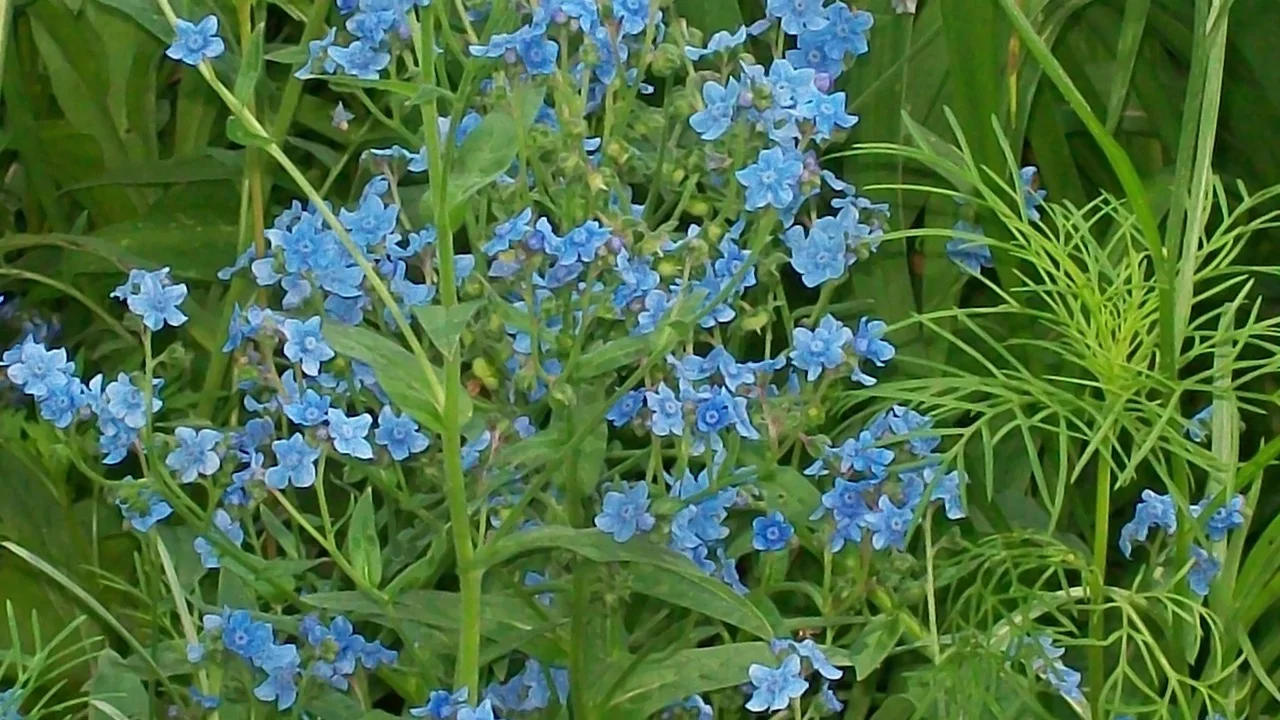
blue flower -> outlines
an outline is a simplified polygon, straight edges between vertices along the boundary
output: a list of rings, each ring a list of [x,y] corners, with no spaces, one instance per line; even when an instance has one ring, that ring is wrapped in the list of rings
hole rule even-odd
[[[559,49],[559,45],[531,27],[523,27],[514,34],[512,46],[528,71],[532,75],[549,74],[555,71]]]
[[[830,24],[822,30],[830,45],[829,51],[842,57],[846,54],[859,55],[867,53],[869,48],[865,33],[874,25],[874,16],[865,10],[853,11],[845,3],[834,3],[826,8],[826,16]]]
[[[462,460],[462,467],[464,471],[470,470],[479,462],[482,452],[488,448],[491,442],[492,436],[491,432],[486,429],[482,433],[472,440],[467,443],[461,450]]]
[[[614,308],[620,310],[656,289],[660,281],[659,273],[652,269],[648,258],[637,258],[634,262],[626,249],[621,249],[615,259],[615,262],[621,282],[614,291],[612,301]]]
[[[805,287],[815,287],[829,280],[842,278],[847,268],[856,258],[847,252],[847,242],[845,229],[836,217],[826,216],[815,221],[807,236],[800,225],[789,227],[783,237],[783,241],[791,251],[791,265],[800,274]]]
[[[377,45],[369,43],[363,40],[355,40],[349,47],[333,46],[328,49],[329,56],[348,74],[360,79],[371,80],[377,79],[381,70],[387,67],[391,58],[389,52],[381,51]]]
[[[1190,549],[1192,564],[1188,574],[1188,583],[1192,591],[1197,595],[1202,598],[1208,595],[1211,588],[1211,584],[1221,570],[1221,562],[1209,552],[1194,544]]]
[[[1204,441],[1210,435],[1213,412],[1213,405],[1211,404],[1199,411],[1188,421],[1188,425],[1185,431],[1187,436],[1194,442],[1199,443]]]
[[[0,692],[0,720],[24,720],[24,716],[20,713],[22,697],[22,691],[16,687]]]
[[[620,26],[623,35],[636,35],[644,32],[649,20],[652,0],[613,0],[613,14],[621,21]]]
[[[216,508],[213,518],[215,528],[220,531],[233,543],[238,546],[243,542],[245,536],[243,528],[238,521],[234,520],[224,508]],[[216,547],[213,543],[204,537],[197,537],[193,543],[194,548],[200,557],[203,567],[211,569],[220,567],[220,557]]]
[[[881,495],[878,502],[877,509],[864,516],[864,524],[872,533],[872,547],[877,550],[891,547],[904,552],[907,534],[913,517],[912,509],[906,507],[898,508],[887,495]]]
[[[282,328],[286,341],[283,348],[284,355],[292,362],[300,363],[304,374],[314,376],[320,373],[320,364],[334,357],[335,353],[321,334],[321,317],[315,316],[304,322],[293,318],[285,320]]]
[[[1211,514],[1206,524],[1207,537],[1213,542],[1218,542],[1225,539],[1229,531],[1243,526],[1244,522],[1243,512],[1245,500],[1243,495],[1237,494]],[[1198,518],[1212,498],[1205,498],[1200,502],[1190,507],[1192,516]]]
[[[651,333],[656,330],[658,322],[660,322],[673,303],[671,298],[665,290],[655,289],[647,294],[644,299],[644,309],[637,314],[637,324],[633,333],[640,335]]]
[[[335,44],[337,28],[330,27],[326,35],[320,39],[309,41],[308,46],[308,60],[294,73],[294,77],[301,79],[312,78],[318,64],[323,73],[333,74],[337,68],[337,64],[329,54],[329,49]],[[335,127],[336,125],[337,112],[335,108]]]
[[[116,503],[125,519],[132,528],[142,533],[146,533],[157,523],[171,515],[173,511],[172,506],[153,490],[144,490],[132,500],[127,500],[123,496],[117,498]]]
[[[179,445],[166,457],[166,466],[175,472],[180,482],[184,484],[194,482],[198,476],[213,476],[221,466],[221,459],[215,448],[222,439],[221,432],[209,429],[196,430],[186,427],[178,427],[174,434]]]
[[[808,683],[800,676],[801,668],[800,657],[790,654],[777,669],[754,663],[749,667],[748,673],[753,693],[744,707],[753,712],[776,711],[785,709],[793,698],[799,698],[808,688]]]
[[[328,413],[329,434],[333,442],[334,449],[339,453],[360,459],[373,459],[373,448],[366,438],[374,419],[367,413],[363,413],[357,416],[349,417],[341,410],[336,408],[331,408]]]
[[[610,231],[595,220],[589,220],[561,237],[552,236],[547,239],[545,248],[547,253],[557,258],[557,264],[563,266],[579,262],[590,262],[594,260],[598,251],[607,243],[612,235]]]
[[[75,420],[88,401],[86,389],[81,381],[77,378],[71,377],[68,382],[60,387],[52,389],[41,398],[37,402],[41,417],[59,428],[66,428]]]
[[[406,414],[397,416],[390,406],[384,406],[380,411],[378,417],[378,427],[374,434],[375,443],[386,447],[393,460],[401,461],[413,454],[423,452],[429,446],[429,438],[419,430],[418,423]]]
[[[844,47],[832,32],[832,28],[829,24],[823,31],[802,33],[797,40],[797,47],[786,51],[785,58],[796,68],[809,68],[820,74],[830,78],[840,75],[843,69]]]
[[[236,610],[227,615],[221,629],[221,639],[226,649],[257,666],[260,667],[266,653],[270,650],[275,640],[271,624],[255,621],[247,610]]]
[[[429,717],[438,720],[443,720],[454,716],[460,707],[464,705],[468,698],[468,689],[465,687],[451,694],[448,690],[433,690],[429,694],[427,703],[423,706],[409,709],[410,715],[414,717]]]
[[[989,246],[971,239],[957,237],[948,241],[946,245],[946,253],[953,262],[970,273],[976,275],[981,273],[981,269],[994,267],[994,259]],[[952,230],[972,235],[984,235],[982,228],[962,220],[956,223]]]
[[[274,489],[281,490],[290,485],[300,488],[310,487],[314,484],[316,477],[316,463],[321,453],[320,449],[311,447],[301,433],[296,433],[287,440],[277,440],[272,442],[271,446],[276,458],[276,465],[266,470],[264,478],[267,485]]]
[[[829,22],[823,11],[823,0],[768,0],[766,7],[767,16],[780,18],[782,30],[788,34],[799,35],[807,30],[811,31],[822,29]]]
[[[702,89],[704,107],[689,118],[690,125],[704,141],[713,141],[723,136],[732,124],[737,107],[741,88],[737,79],[731,78],[723,85],[711,80],[704,83]]]
[[[270,645],[261,655],[261,668],[267,672],[267,678],[254,689],[253,693],[256,698],[264,702],[275,702],[278,710],[283,711],[288,709],[296,702],[298,695],[297,683],[300,659],[296,646],[292,644]]]
[[[752,523],[752,547],[758,551],[778,551],[784,549],[794,534],[794,528],[779,511],[775,510],[767,515],[755,518]]]
[[[944,505],[945,513],[949,520],[957,520],[966,517],[961,494],[961,486],[967,482],[967,476],[962,472],[957,470],[946,474],[940,478],[932,480],[933,484],[929,497],[930,501],[941,500]],[[927,475],[936,475],[936,470],[931,467],[922,471]]]
[[[1079,686],[1082,679],[1081,673],[1067,666],[1060,661],[1054,661],[1044,665],[1041,672],[1048,683],[1065,698],[1076,703],[1083,702],[1085,698]]]
[[[782,642],[802,658],[807,659],[815,671],[828,680],[839,680],[843,675],[843,671],[831,664],[819,645],[811,637],[798,642],[788,640]],[[778,642],[771,643],[775,653],[779,652]]]
[[[1177,527],[1176,507],[1170,495],[1159,495],[1148,489],[1142,491],[1142,501],[1136,506],[1134,518],[1121,528],[1119,546],[1126,557],[1131,557],[1133,541],[1145,542],[1150,528],[1157,525],[1169,533],[1175,532]]]
[[[128,375],[119,372],[116,380],[107,385],[98,408],[100,416],[105,415],[120,421],[127,427],[136,430],[145,426],[148,414],[145,405],[145,399],[143,391],[134,385]],[[153,389],[151,413],[161,410],[162,404],[157,393]],[[157,389],[162,381],[157,378],[154,382]]]
[[[894,450],[876,446],[877,440],[874,434],[864,428],[856,437],[845,440],[835,452],[840,461],[840,469],[843,474],[851,471],[868,474],[875,478],[884,478],[888,466],[895,458]]]
[[[158,331],[166,325],[179,326],[185,323],[189,318],[177,308],[187,297],[188,289],[185,284],[173,284],[169,278],[168,267],[151,272],[131,271],[129,280],[114,291],[112,296],[123,297],[130,311],[141,318],[144,325],[152,331]]]
[[[646,391],[646,405],[652,413],[650,427],[654,435],[665,436],[669,435],[680,436],[684,434],[684,410],[683,403],[665,383],[661,383],[655,391]]]
[[[769,205],[780,210],[784,209],[791,204],[796,195],[798,184],[804,169],[803,162],[795,151],[785,151],[779,147],[771,147],[760,151],[755,163],[735,172],[735,176],[746,189],[746,210],[753,211]]]
[[[55,390],[62,388],[71,383],[75,369],[74,365],[67,360],[66,350],[61,348],[51,350],[27,336],[21,344],[5,352],[2,363],[8,365],[7,376],[13,384],[38,400]]]
[[[625,485],[623,492],[611,491],[605,495],[602,511],[595,516],[594,523],[597,528],[613,536],[614,541],[621,543],[628,541],[638,532],[646,532],[653,528],[656,519],[648,511],[649,506],[648,485],[642,481]]]
[[[491,700],[486,699],[473,709],[470,706],[464,705],[459,708],[455,717],[456,720],[496,720],[492,706]]]
[[[606,419],[615,427],[621,427],[632,421],[644,405],[645,393],[644,389],[635,389],[624,394],[613,406],[606,415]]]
[[[836,127],[848,129],[858,122],[858,117],[847,112],[846,108],[847,98],[843,91],[830,94],[820,94],[810,99],[808,105],[808,113],[811,117],[817,132],[817,140],[826,140],[830,138]]]
[[[377,195],[370,195],[362,199],[355,211],[340,210],[339,217],[343,225],[348,231],[353,242],[365,249],[369,249],[395,230],[399,209],[396,205],[385,205]]]
[[[844,349],[853,339],[853,332],[837,320],[831,314],[826,314],[813,331],[799,326],[793,330],[792,349],[788,356],[795,368],[805,371],[807,380],[811,382],[818,378],[824,370],[836,368],[844,362]]]
[[[839,712],[844,709],[844,705],[837,697],[826,680],[821,684],[818,699],[825,712],[822,714],[834,714]]]
[[[1043,203],[1048,191],[1035,188],[1039,169],[1034,166],[1022,167],[1019,173],[1019,185],[1021,192],[1023,206],[1028,218],[1033,222],[1041,220],[1041,214],[1038,208]]]
[[[282,395],[280,399],[283,411],[290,420],[299,425],[306,427],[316,426],[324,422],[331,404],[330,398],[309,388],[297,393],[295,384],[295,391],[287,397]],[[292,370],[285,372],[284,378],[292,378]]]
[[[876,380],[862,371],[860,365],[862,360],[870,360],[876,367],[882,367],[895,356],[896,350],[893,345],[882,339],[888,329],[887,323],[877,320],[869,320],[865,317],[860,319],[858,329],[854,334],[851,346],[852,352],[857,360],[851,378],[867,386],[874,385]]]
[[[218,18],[211,13],[195,24],[180,18],[176,20],[175,27],[176,37],[164,53],[171,58],[192,66],[198,65],[201,61],[218,57],[225,52],[225,44],[217,34],[218,28]]]

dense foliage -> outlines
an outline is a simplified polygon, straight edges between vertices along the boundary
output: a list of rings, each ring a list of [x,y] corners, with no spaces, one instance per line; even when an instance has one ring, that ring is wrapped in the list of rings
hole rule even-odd
[[[1214,176],[1215,157],[1237,174],[1242,166],[1216,146],[1232,3],[1196,2],[1185,18],[1156,0],[1125,6],[1109,101],[1101,104],[1078,89],[1079,56],[1052,54],[1069,17],[1009,0],[894,0],[864,10],[841,0],[719,4],[654,0],[201,2],[36,0],[12,27],[4,90],[17,198],[1,248],[5,484],[13,504],[0,512],[8,618],[0,718],[352,718],[943,717],[1264,718],[1278,707],[1280,522],[1262,479],[1280,447],[1271,430],[1279,337],[1268,297],[1274,195]],[[1163,182],[1118,125],[1122,112],[1158,114],[1139,54],[1184,19],[1192,24],[1184,117]],[[952,68],[977,78],[946,113],[911,106],[909,66],[941,33]],[[64,175],[37,142],[51,124],[95,140],[94,173]],[[957,29],[962,12],[994,35],[997,53]],[[84,26],[107,52],[102,67],[74,47]],[[31,98],[46,75],[63,121]],[[1063,136],[1058,107],[1075,112],[1084,137]],[[98,80],[122,94],[80,103]]]

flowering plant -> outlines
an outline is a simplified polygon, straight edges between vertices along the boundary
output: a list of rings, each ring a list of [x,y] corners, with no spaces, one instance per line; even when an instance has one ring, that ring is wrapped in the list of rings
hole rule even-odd
[[[78,470],[108,491],[163,587],[177,620],[149,638],[178,660],[140,652],[135,663],[160,684],[153,700],[176,717],[452,718],[722,716],[767,712],[814,718],[854,710],[891,653],[917,651],[935,668],[961,661],[976,636],[995,670],[1048,710],[1088,715],[1104,688],[1084,681],[1054,636],[1027,629],[1023,606],[984,623],[961,619],[972,598],[957,578],[985,564],[983,545],[968,541],[970,437],[989,430],[1004,366],[976,386],[957,374],[925,387],[912,373],[930,360],[906,347],[907,324],[888,324],[849,297],[884,242],[944,241],[956,275],[1003,297],[1006,312],[1045,321],[992,280],[997,264],[1045,251],[1050,208],[1033,166],[1012,169],[1008,186],[951,165],[956,148],[921,159],[942,177],[965,177],[953,229],[893,233],[891,207],[836,166],[859,122],[842,83],[869,51],[874,16],[843,1],[767,2],[761,20],[704,36],[660,0],[493,2],[318,1],[295,46],[268,52],[264,24],[232,41],[215,15],[183,17],[159,0],[174,35],[166,56],[197,71],[228,107],[227,137],[278,169],[294,190],[217,274],[231,299],[210,375],[217,391],[212,407],[187,401],[165,378],[182,357],[181,333],[203,309],[172,268],[132,268],[111,296],[122,303],[140,364],[91,369],[43,333],[26,330],[1,359],[8,382],[58,432]],[[317,184],[287,152],[288,108],[304,85],[335,94],[330,130],[352,136],[359,163]],[[1246,522],[1247,499],[1219,488],[1184,513],[1219,544]],[[1177,532],[1178,503],[1152,492],[1118,535],[1125,556],[1157,528]],[[1222,561],[1184,534],[1189,591],[1208,596]],[[260,79],[268,56],[291,65],[277,123],[265,123]],[[1104,581],[1068,557],[1067,598],[1100,600]],[[1203,414],[1181,433],[1151,433],[1180,450],[1209,435]],[[1033,401],[1070,394],[1025,372]],[[984,508],[994,507],[992,452],[987,443]],[[1102,521],[1102,560],[1112,541]]]

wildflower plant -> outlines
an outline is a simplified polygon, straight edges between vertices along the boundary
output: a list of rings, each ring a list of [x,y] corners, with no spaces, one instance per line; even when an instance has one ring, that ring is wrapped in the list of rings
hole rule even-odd
[[[1008,183],[946,155],[878,147],[965,182],[954,228],[925,231],[975,283],[988,282],[1004,304],[991,312],[1050,325],[1084,358],[1063,374],[1032,372],[965,312],[923,317],[915,327],[894,326],[846,301],[861,269],[884,244],[913,233],[891,231],[892,208],[836,168],[859,122],[845,83],[872,47],[873,15],[844,1],[766,2],[761,20],[704,37],[663,0],[492,2],[317,1],[291,46],[267,51],[266,8],[243,5],[236,24],[157,1],[173,33],[166,56],[198,73],[227,108],[227,138],[281,177],[274,193],[250,185],[241,247],[226,256],[216,292],[188,285],[169,268],[131,267],[111,296],[138,364],[109,365],[29,330],[0,359],[8,385],[55,429],[75,467],[111,498],[138,543],[166,616],[148,638],[175,659],[163,668],[124,627],[140,675],[160,678],[152,699],[175,717],[472,718],[831,716],[895,653],[912,657],[911,686],[971,655],[989,660],[1041,714],[1165,706],[1124,641],[1166,652],[1137,626],[1159,608],[1178,618],[1204,616],[1216,643],[1225,631],[1200,603],[1222,580],[1270,567],[1243,568],[1225,545],[1245,534],[1258,487],[1229,474],[1235,383],[1221,368],[1157,403],[1141,384],[1154,353],[1108,303],[1148,320],[1155,302],[1138,259],[1104,269],[1117,279],[1116,295],[1084,296],[1110,325],[1071,325],[1083,272],[1133,251],[1123,231],[1101,246],[1091,230],[1120,206],[1056,209],[1032,167],[1010,167]],[[1016,568],[970,531],[970,513],[989,530],[997,507],[993,447],[1017,430],[1052,516]],[[1113,540],[1102,489],[1090,565],[1054,536],[1067,487],[1089,469],[1106,492],[1141,468],[1173,478],[1174,493],[1148,495]],[[347,147],[323,183],[298,166],[289,126],[303,88],[324,99],[326,129]],[[925,380],[900,371],[908,331],[945,335],[989,372],[941,371]],[[200,398],[169,378],[212,297],[224,305]],[[1169,538],[1127,591],[1105,578],[1106,554],[1115,541],[1126,555]],[[1186,462],[1211,437],[1219,474],[1193,506]],[[1186,707],[1225,706],[1217,687],[1201,691],[1188,672],[1163,679]],[[1261,343],[1269,324],[1230,335],[1183,327],[1192,343]],[[1215,413],[1183,421],[1176,400],[1180,392],[1212,394]],[[1212,273],[1242,235],[1214,237],[1197,258]],[[1082,452],[1057,466],[1057,485],[1041,465],[1041,444]],[[1003,270],[1020,279],[1036,304],[988,279]],[[1063,567],[1028,589],[1023,570],[1042,570],[1053,558]],[[285,64],[279,97],[262,87]],[[1112,656],[1125,670],[1109,679],[1098,672]],[[1121,466],[1119,445],[1132,437],[1138,450]],[[985,463],[972,462],[975,436],[985,441]],[[999,366],[971,347],[987,341]],[[1058,625],[1031,627],[1046,612]]]

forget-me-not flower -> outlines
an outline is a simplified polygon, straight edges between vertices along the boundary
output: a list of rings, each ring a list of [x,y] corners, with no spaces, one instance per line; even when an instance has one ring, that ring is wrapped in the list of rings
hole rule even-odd
[[[280,490],[290,485],[300,488],[310,487],[314,484],[316,477],[316,462],[320,457],[321,449],[311,447],[301,433],[296,433],[287,440],[277,440],[272,442],[271,446],[276,458],[276,464],[265,471],[264,480],[269,487]]]
[[[837,320],[832,315],[828,314],[822,318],[817,327],[812,330],[800,326],[793,330],[792,348],[789,357],[794,367],[805,372],[807,380],[811,382],[818,378],[824,370],[837,367],[844,362],[844,349],[853,339],[853,332]]]
[[[648,512],[649,505],[648,486],[645,482],[636,482],[625,485],[622,492],[610,491],[605,495],[602,511],[595,516],[594,523],[597,528],[611,535],[616,542],[626,542],[636,534],[646,532],[652,529],[655,523],[655,517]]]
[[[221,459],[216,449],[223,436],[220,432],[210,429],[197,430],[186,427],[178,427],[174,433],[178,445],[166,458],[166,466],[176,474],[179,481],[184,484],[194,482],[198,476],[212,476],[217,472],[221,464]]]
[[[808,688],[808,683],[801,676],[801,661],[797,655],[790,655],[776,668],[771,668],[764,665],[753,663],[749,668],[748,673],[752,687],[752,694],[745,705],[746,709],[755,712],[776,711],[784,709],[789,705],[792,699],[800,697]]]
[[[225,52],[225,43],[218,35],[218,17],[210,13],[196,24],[178,17],[175,23],[176,37],[164,53],[169,57],[192,66],[198,65],[201,61],[218,57]]]
[[[784,549],[794,534],[794,529],[782,514],[775,510],[765,516],[755,518],[752,523],[752,547],[758,551],[776,551]]]
[[[401,461],[416,453],[426,450],[429,444],[429,438],[419,430],[418,422],[406,414],[397,416],[390,406],[384,406],[380,411],[378,417],[378,427],[373,438],[376,443],[385,447],[394,460]]]

